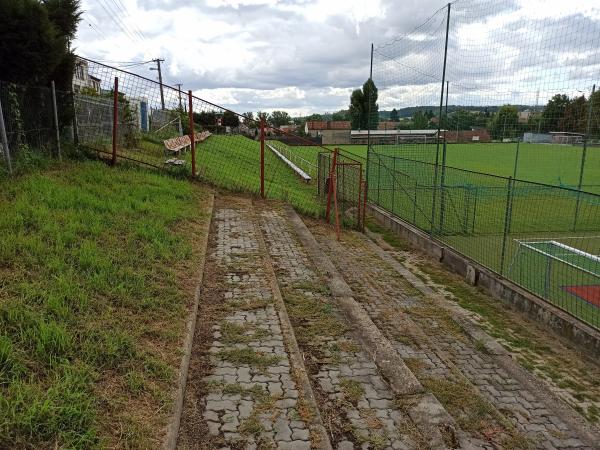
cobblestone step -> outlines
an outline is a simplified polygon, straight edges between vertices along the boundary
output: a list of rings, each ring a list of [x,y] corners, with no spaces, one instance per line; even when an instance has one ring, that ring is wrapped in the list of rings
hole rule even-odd
[[[217,448],[246,449],[267,448],[290,449],[331,448],[318,430],[314,429],[314,406],[304,398],[299,377],[302,368],[296,367],[289,353],[290,343],[286,339],[272,287],[268,268],[250,200],[217,199],[213,220],[207,265],[211,267],[211,273],[204,293],[216,303],[216,313],[212,318],[206,337],[208,342],[197,342],[196,351],[206,355],[195,366],[203,368],[203,375],[198,383],[190,385],[197,395],[189,394],[193,401],[189,402],[186,409],[191,416],[197,410],[196,423],[187,426],[179,448]]]
[[[330,230],[318,223],[310,227],[318,242],[353,289],[357,298],[373,320],[393,343],[396,349],[427,389],[436,394],[462,427],[479,440],[484,447],[495,448],[594,448],[595,443],[583,438],[580,432],[547,408],[538,390],[531,390],[504,369],[486,347],[470,339],[448,312],[423,295],[365,243],[363,238],[348,233],[339,243],[333,239]],[[481,408],[485,424],[476,422],[467,409]],[[457,398],[459,391],[472,396],[470,400]]]
[[[305,250],[288,222],[285,212],[263,205],[260,215],[260,223],[284,298],[306,360],[313,387],[317,394],[320,410],[331,435],[333,447],[341,449],[366,448],[446,448],[448,443],[442,439],[436,443],[434,435],[414,421],[406,398],[398,397],[381,374],[376,364],[360,346],[352,331],[352,327],[344,326],[342,316],[325,287],[326,283],[312,264]]]

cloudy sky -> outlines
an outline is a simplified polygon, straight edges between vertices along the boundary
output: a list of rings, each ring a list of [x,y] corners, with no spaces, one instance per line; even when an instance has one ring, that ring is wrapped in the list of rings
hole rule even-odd
[[[350,93],[368,78],[370,42],[376,46],[374,78],[380,89],[380,107],[387,108],[436,103],[440,85],[446,13],[436,11],[447,3],[441,0],[82,0],[83,15],[75,45],[77,52],[85,57],[125,67],[132,61],[144,61],[158,57],[165,58],[163,78],[166,84],[183,83],[184,89],[192,89],[196,95],[239,112],[284,109],[293,115],[334,111],[347,107]],[[450,51],[453,63],[446,77],[456,83],[450,90],[450,103],[482,103],[516,101],[533,95],[545,97],[557,89],[586,90],[592,79],[600,76],[600,6],[597,0],[460,0],[453,5]],[[147,64],[128,68],[149,77],[156,77]]]

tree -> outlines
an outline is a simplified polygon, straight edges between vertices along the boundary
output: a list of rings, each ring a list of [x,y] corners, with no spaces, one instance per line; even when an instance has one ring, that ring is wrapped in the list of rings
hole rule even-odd
[[[559,124],[566,108],[570,101],[568,96],[563,94],[555,94],[548,102],[542,114],[542,129],[545,131],[558,131]]]
[[[600,112],[600,91],[596,91],[590,97],[588,101],[588,107],[591,107],[591,113],[590,134],[594,139],[600,139],[600,118],[599,120]],[[587,126],[587,115],[589,114],[586,110],[586,128]]]
[[[283,111],[274,111],[271,115],[270,121],[273,126],[278,128],[284,125],[288,125],[290,123],[291,119],[291,118],[287,112]]]
[[[80,15],[78,0],[47,0],[41,2],[37,0],[0,0],[0,62],[3,80],[23,84],[45,85],[54,79],[58,88],[70,91],[75,59],[70,49],[70,42],[75,34]]]
[[[398,112],[395,108],[391,111],[390,116],[390,120],[394,122],[398,122],[399,118],[399,116]]]
[[[588,103],[583,95],[582,96],[571,99],[565,107],[563,114],[558,123],[558,129],[555,131],[564,131],[584,133],[586,132],[586,128]]]
[[[223,114],[221,123],[223,126],[238,127],[240,123],[239,117],[234,113],[230,111],[225,111]]]
[[[420,110],[417,110],[413,115],[412,120],[414,129],[426,129],[429,121],[425,114]]]
[[[518,110],[516,106],[508,105],[502,105],[492,120],[491,129],[492,138],[496,139],[513,138],[517,136],[518,130]]]
[[[267,123],[268,125],[270,118],[269,113],[260,111],[257,114],[258,121],[259,123],[262,119],[266,125]]]
[[[203,112],[193,114],[195,123],[204,126],[215,126],[217,123],[217,116],[216,112],[212,111],[201,111]]]
[[[348,110],[339,110],[341,111],[334,112],[332,115],[332,120],[335,121],[349,121],[350,119],[350,115]]]
[[[252,112],[247,112],[242,114],[243,118],[243,122],[248,128],[252,129],[257,127],[256,119],[254,117],[254,113]]]
[[[352,92],[350,99],[349,112],[352,129],[377,129],[379,121],[379,116],[377,100],[378,96],[378,92],[377,88],[372,80],[368,79],[363,85],[362,89],[357,89]]]

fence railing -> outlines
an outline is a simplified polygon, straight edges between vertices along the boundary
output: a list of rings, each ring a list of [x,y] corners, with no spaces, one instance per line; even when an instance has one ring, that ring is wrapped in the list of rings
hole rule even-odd
[[[368,159],[369,201],[381,207],[477,262],[538,295],[596,328],[600,328],[600,281],[590,287],[589,283],[600,278],[600,266],[596,259],[600,253],[600,195],[583,191],[487,174],[448,166],[442,167],[434,163],[378,153],[371,148]],[[589,264],[583,268],[566,262],[551,264],[548,274],[534,264],[549,257],[522,245],[522,241],[552,241],[558,243],[556,258],[568,259],[560,253],[573,252]],[[545,289],[538,288],[545,283],[552,283]]]

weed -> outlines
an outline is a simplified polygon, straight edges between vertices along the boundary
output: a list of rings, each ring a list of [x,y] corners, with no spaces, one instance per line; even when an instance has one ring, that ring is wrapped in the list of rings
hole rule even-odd
[[[340,385],[342,393],[345,399],[354,405],[356,405],[361,398],[365,392],[363,387],[360,382],[350,379],[340,379]]]
[[[273,355],[266,355],[246,347],[246,348],[222,350],[215,354],[220,359],[236,364],[244,364],[263,369],[265,369],[270,366],[275,365],[280,361],[280,357]]]

